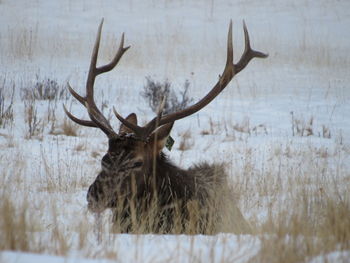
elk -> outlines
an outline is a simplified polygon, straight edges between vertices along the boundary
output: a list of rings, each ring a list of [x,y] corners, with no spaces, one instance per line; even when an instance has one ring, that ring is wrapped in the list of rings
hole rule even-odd
[[[243,26],[245,41],[245,49],[237,64],[233,63],[232,21],[230,21],[228,33],[226,65],[218,81],[210,91],[200,100],[191,106],[173,113],[162,115],[162,104],[155,117],[144,126],[138,124],[137,116],[134,112],[124,118],[113,108],[114,114],[121,123],[118,133],[114,131],[110,123],[98,108],[94,100],[94,83],[97,76],[110,71],[117,65],[121,58],[130,46],[124,47],[124,32],[122,35],[118,51],[110,63],[99,67],[96,66],[102,30],[103,18],[98,28],[97,35],[92,54],[90,66],[86,83],[86,96],[82,96],[75,92],[68,83],[68,88],[73,97],[79,101],[87,110],[90,120],[79,119],[73,115],[63,106],[65,112],[70,119],[80,125],[100,129],[108,136],[108,151],[103,157],[101,162],[102,170],[88,190],[87,199],[89,212],[100,213],[108,208],[112,209],[114,213],[113,220],[119,227],[117,231],[124,232],[181,233],[215,233],[216,226],[222,217],[216,208],[223,205],[224,190],[227,183],[227,175],[224,170],[223,165],[203,163],[195,165],[186,170],[175,166],[162,151],[175,121],[182,119],[199,111],[211,102],[227,86],[234,76],[244,69],[253,58],[265,58],[269,55],[251,49],[247,27],[243,20]]]

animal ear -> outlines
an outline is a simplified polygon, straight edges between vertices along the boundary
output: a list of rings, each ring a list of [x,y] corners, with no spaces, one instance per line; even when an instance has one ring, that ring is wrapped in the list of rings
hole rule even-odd
[[[134,113],[130,113],[132,114],[129,114],[126,118],[127,121],[135,125],[137,125],[137,115]],[[122,123],[119,129],[119,134],[126,133],[133,133],[133,131],[129,128],[127,127],[123,124]]]
[[[173,126],[174,122],[172,122],[164,125],[155,130],[150,136],[149,138],[149,142],[151,146],[155,147],[157,153],[160,153],[164,147],[166,143],[168,137],[170,133]]]

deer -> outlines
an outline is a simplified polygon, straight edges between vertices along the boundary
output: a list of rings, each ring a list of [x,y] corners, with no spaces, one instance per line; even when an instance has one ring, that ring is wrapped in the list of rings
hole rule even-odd
[[[103,22],[103,18],[99,25],[95,42],[92,53],[86,84],[86,96],[79,95],[68,83],[67,87],[72,96],[86,108],[90,120],[77,118],[63,105],[64,112],[74,122],[80,125],[88,127],[98,128],[108,137],[108,149],[101,161],[101,171],[89,188],[87,194],[88,211],[98,214],[108,209],[113,210],[113,222],[118,226],[116,231],[127,233],[143,232],[150,233],[176,233],[205,234],[216,233],[218,224],[223,217],[217,209],[226,205],[234,200],[224,200],[225,191],[230,192],[227,186],[228,177],[222,164],[209,164],[205,162],[195,164],[187,169],[183,169],[173,164],[163,150],[175,122],[194,114],[206,106],[219,95],[236,75],[244,69],[253,58],[265,58],[269,55],[252,49],[247,28],[243,20],[243,27],[245,42],[244,51],[237,63],[233,63],[232,25],[231,19],[228,31],[226,64],[223,71],[214,87],[201,99],[196,103],[188,107],[172,113],[163,114],[164,98],[154,118],[143,126],[138,123],[138,119],[136,113],[130,113],[127,117],[123,118],[113,106],[113,112],[121,124],[118,133],[113,129],[110,123],[98,108],[94,99],[94,84],[97,76],[110,71],[115,68],[121,58],[131,46],[124,46],[124,33],[122,34],[118,50],[110,63],[97,67],[97,62]],[[243,217],[238,210],[238,217]]]

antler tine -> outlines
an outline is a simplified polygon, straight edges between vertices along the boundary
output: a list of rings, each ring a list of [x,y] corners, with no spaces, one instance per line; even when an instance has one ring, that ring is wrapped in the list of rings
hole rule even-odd
[[[98,74],[99,74],[110,71],[111,70],[119,63],[119,61],[124,53],[130,48],[130,46],[124,47],[124,33],[122,33],[122,35],[118,50],[115,56],[112,61],[108,64],[100,67],[98,68],[97,69]]]
[[[233,66],[233,55],[234,57],[233,48],[233,42],[232,37],[233,39],[232,28],[232,20],[230,20],[229,28],[228,32],[227,41],[227,52],[226,67],[224,68],[232,68]]]
[[[127,127],[133,131],[136,135],[145,140],[153,130],[154,130],[161,125],[158,125],[161,119],[163,112],[166,99],[166,97],[163,97],[161,104],[159,106],[157,116],[149,123],[144,127],[141,127],[130,122],[125,119],[118,113],[114,107],[113,106],[113,111],[115,115],[118,119],[120,121]]]
[[[134,131],[134,133],[142,138],[145,138],[142,136],[144,133],[144,128],[134,124],[130,122],[125,119],[118,113],[114,107],[113,106],[113,111],[115,115],[118,119],[120,122],[133,131]]]
[[[68,81],[67,83],[67,86],[69,91],[73,97],[79,101],[83,106],[85,106],[86,98],[85,98],[81,96],[76,92],[73,89],[70,85]]]
[[[99,26],[92,54],[91,59],[89,71],[86,86],[86,101],[90,106],[91,107],[97,109],[94,99],[94,89],[93,89],[96,76],[97,76],[97,70],[96,66],[99,49],[102,27],[104,19],[102,19]],[[100,111],[95,111],[101,114],[102,115]]]
[[[97,128],[98,127],[93,121],[85,120],[80,119],[71,114],[66,108],[64,104],[62,105],[64,110],[66,114],[70,119],[78,124],[83,125],[81,126],[93,127]]]
[[[166,99],[166,97],[164,96],[160,105],[159,106],[156,117],[144,127],[141,127],[130,122],[125,119],[118,113],[114,107],[113,106],[113,111],[115,115],[118,119],[123,124],[130,129],[138,136],[142,139],[146,140],[153,130],[160,126],[159,123],[161,120],[163,112]]]
[[[233,54],[232,25],[232,20],[230,20],[229,28],[228,32],[227,41],[227,56],[225,68],[221,77],[220,78],[220,84],[221,90],[217,92],[221,92],[223,90],[233,77],[235,73],[234,70],[235,65],[233,64],[233,60],[234,54]],[[211,91],[207,94],[209,95],[212,91]],[[216,96],[216,94],[213,98],[213,100]]]
[[[254,58],[255,57],[260,58],[264,58],[268,57],[268,54],[262,53],[263,52],[253,50],[250,45],[250,40],[248,31],[246,25],[245,21],[243,19],[243,25],[245,41],[245,49],[240,59],[236,65],[234,66],[236,67],[235,71],[236,75],[238,73],[246,67],[250,60]]]
[[[98,128],[98,127],[93,121],[87,120],[83,120],[76,117],[70,113],[67,109],[63,103],[63,108],[67,116],[73,121],[80,125],[89,127],[93,127]],[[76,93],[70,85],[68,81],[67,83],[67,86],[69,91],[74,98],[76,98],[85,108],[86,99],[78,94],[79,93]]]
[[[86,106],[89,116],[94,124],[98,127],[110,138],[116,136],[118,136],[117,135],[114,130],[110,127],[109,122],[107,127],[104,122],[105,118],[102,116],[103,117],[102,121],[100,115],[96,113],[94,109],[90,107],[90,106],[86,101]]]

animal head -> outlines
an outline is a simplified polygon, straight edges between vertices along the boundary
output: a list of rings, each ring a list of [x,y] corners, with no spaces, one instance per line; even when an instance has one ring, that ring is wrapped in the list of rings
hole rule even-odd
[[[162,125],[158,128],[145,139],[136,136],[129,128],[122,124],[117,135],[110,137],[108,141],[108,150],[101,160],[101,165],[102,171],[98,176],[93,184],[90,186],[87,197],[89,210],[93,212],[102,212],[104,209],[116,207],[126,199],[130,200],[134,196],[138,193],[142,195],[145,194],[145,189],[149,189],[152,187],[150,178],[145,176],[151,174],[154,168],[154,165],[162,150],[173,125],[173,123]],[[137,126],[137,119],[136,114],[132,113],[125,119]]]
[[[120,128],[117,136],[114,136],[109,139],[108,150],[102,159],[101,165],[104,172],[111,175],[117,171],[124,171],[126,170],[130,172],[143,174],[151,172],[153,162],[160,154],[164,147],[173,125],[173,123],[169,123],[158,128],[146,138],[142,138],[135,135],[131,129],[122,124]],[[125,119],[134,125],[137,125],[137,118],[136,114],[132,113]]]

